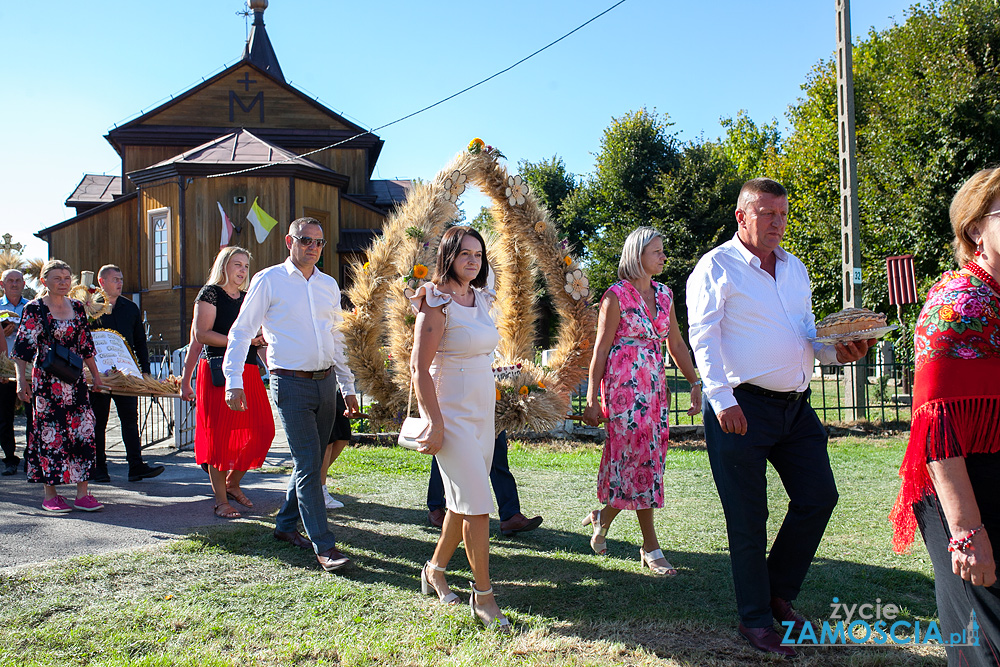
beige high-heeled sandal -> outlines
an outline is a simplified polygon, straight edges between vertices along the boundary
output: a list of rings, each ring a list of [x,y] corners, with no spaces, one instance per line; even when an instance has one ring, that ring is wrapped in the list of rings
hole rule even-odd
[[[590,545],[595,553],[599,555],[606,555],[607,549],[606,538],[608,528],[601,525],[601,510],[598,509],[593,511],[586,516],[581,525],[585,526],[589,524],[593,526],[593,534],[590,540]],[[597,541],[600,536],[601,540]]]
[[[668,560],[666,566],[657,565],[653,562],[660,559],[666,560],[661,549],[657,549],[651,552],[646,552],[641,548],[639,549],[641,565],[648,567],[650,571],[657,575],[671,577],[676,576],[678,571]]]
[[[512,633],[511,623],[502,612],[497,616],[493,617],[476,605],[476,595],[489,595],[493,593],[492,585],[487,591],[480,591],[475,588],[474,582],[470,582],[470,587],[472,591],[470,598],[470,607],[473,618],[482,623],[487,630],[491,627],[495,627],[501,632],[508,635]]]
[[[453,592],[445,594],[439,591],[429,579],[426,572],[426,567],[439,572],[444,572],[446,568],[439,567],[428,561],[427,561],[421,570],[421,593],[424,595],[436,595],[441,602],[448,604],[458,604],[461,602],[458,595]]]

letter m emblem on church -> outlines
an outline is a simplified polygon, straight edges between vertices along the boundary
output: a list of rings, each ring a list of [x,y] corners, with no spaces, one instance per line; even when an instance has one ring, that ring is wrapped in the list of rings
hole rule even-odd
[[[262,124],[265,120],[264,101],[264,91],[259,91],[252,99],[247,106],[234,90],[229,90],[229,122],[235,122],[235,107],[237,104],[244,113],[250,113],[256,105],[259,109],[259,120]]]

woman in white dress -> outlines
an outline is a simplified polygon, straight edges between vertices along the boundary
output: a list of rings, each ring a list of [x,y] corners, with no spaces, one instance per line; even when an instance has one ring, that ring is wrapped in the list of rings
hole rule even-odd
[[[489,515],[494,509],[489,480],[494,444],[495,383],[492,371],[493,353],[500,338],[490,314],[494,295],[487,285],[489,269],[482,237],[472,227],[454,226],[445,233],[440,243],[434,279],[420,287],[411,300],[416,316],[414,347],[411,359],[412,380],[422,416],[430,421],[430,429],[419,451],[436,456],[444,480],[447,513],[433,557],[421,570],[421,589],[426,594],[437,595],[442,601],[453,605],[459,601],[447,584],[444,571],[459,543],[463,540],[474,579],[470,601],[473,616],[488,626],[494,625],[504,632],[510,632],[510,625],[494,598],[489,572]]]

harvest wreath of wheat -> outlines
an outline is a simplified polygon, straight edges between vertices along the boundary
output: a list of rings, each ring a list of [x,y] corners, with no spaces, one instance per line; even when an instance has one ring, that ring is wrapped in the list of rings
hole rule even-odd
[[[487,255],[496,275],[497,323],[501,339],[494,366],[497,382],[496,431],[549,430],[568,414],[571,391],[583,380],[594,341],[597,314],[591,306],[588,283],[566,240],[561,239],[548,213],[519,175],[509,175],[500,152],[476,138],[429,182],[416,182],[405,203],[389,217],[381,237],[368,249],[365,263],[354,266],[354,284],[346,291],[355,308],[344,313],[344,331],[350,363],[364,392],[376,400],[368,413],[375,424],[399,424],[405,412],[410,379],[409,367],[414,320],[407,296],[424,280],[435,262],[438,245],[444,232],[458,215],[457,200],[469,184],[478,188],[493,201],[494,233],[487,235]],[[558,342],[546,368],[536,364],[533,344],[537,314],[535,272],[541,272],[559,318]]]

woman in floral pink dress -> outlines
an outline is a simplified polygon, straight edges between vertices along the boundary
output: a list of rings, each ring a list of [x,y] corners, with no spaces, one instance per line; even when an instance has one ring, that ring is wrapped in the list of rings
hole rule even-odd
[[[665,260],[661,233],[649,227],[639,227],[625,241],[618,271],[619,281],[605,293],[601,306],[596,343],[590,369],[588,393],[584,421],[593,426],[606,422],[607,436],[598,476],[598,500],[605,506],[588,514],[583,523],[593,525],[592,549],[602,556],[607,550],[605,536],[614,518],[623,510],[635,510],[643,536],[640,562],[655,574],[673,576],[678,572],[664,557],[655,532],[652,510],[664,505],[663,482],[664,455],[668,446],[670,395],[665,375],[662,342],[666,340],[668,352],[691,385],[691,416],[701,411],[701,386],[687,346],[678,329],[671,290],[652,278],[662,272]],[[603,401],[598,405],[598,390]]]

